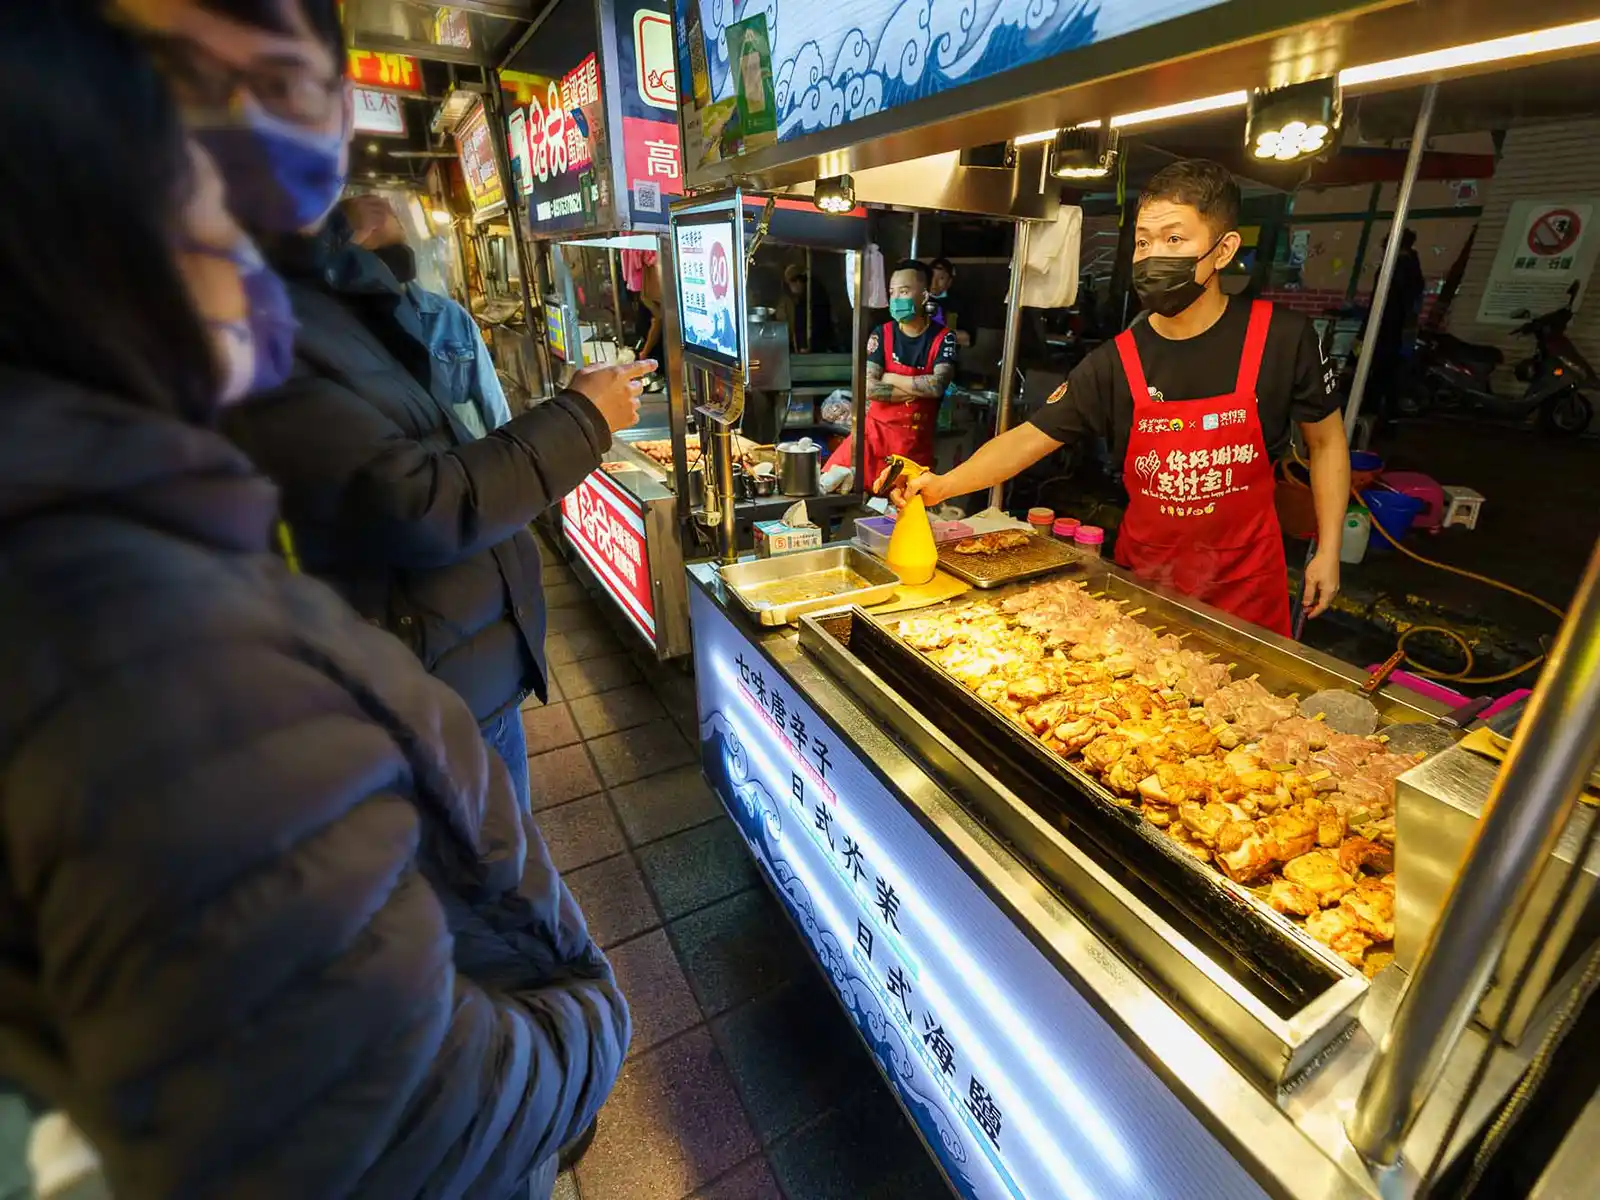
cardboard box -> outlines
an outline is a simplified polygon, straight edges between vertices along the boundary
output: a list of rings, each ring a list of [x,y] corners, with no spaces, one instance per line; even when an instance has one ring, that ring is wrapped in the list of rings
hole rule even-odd
[[[753,527],[755,549],[758,557],[767,558],[805,550],[818,549],[822,544],[822,530],[816,525],[794,526],[780,520],[756,522]]]

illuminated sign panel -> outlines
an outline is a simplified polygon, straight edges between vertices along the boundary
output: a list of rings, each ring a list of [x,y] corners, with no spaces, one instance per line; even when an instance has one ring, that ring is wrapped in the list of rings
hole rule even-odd
[[[656,625],[646,532],[642,513],[637,502],[601,471],[592,473],[562,500],[562,531],[608,593],[651,645],[656,645]]]
[[[1004,914],[841,737],[698,587],[690,585],[702,768],[955,1189],[965,1200],[1129,1200],[1138,1196],[1264,1200],[1265,1193],[1154,1072]]]

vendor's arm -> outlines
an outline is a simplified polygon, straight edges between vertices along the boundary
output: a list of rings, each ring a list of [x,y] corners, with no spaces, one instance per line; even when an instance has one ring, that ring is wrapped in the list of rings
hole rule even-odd
[[[1011,478],[1047,455],[1061,448],[1063,444],[1029,422],[1010,429],[982,446],[971,457],[945,474],[925,473],[910,481],[903,494],[897,493],[895,499],[900,503],[914,495],[920,495],[925,503],[935,505],[953,496],[960,496],[984,489]]]
[[[1339,549],[1350,490],[1349,452],[1339,399],[1333,384],[1333,373],[1323,357],[1314,326],[1308,320],[1296,354],[1294,389],[1291,404],[1291,417],[1298,425],[1306,445],[1317,528],[1317,551],[1306,567],[1303,602],[1306,616],[1316,617],[1328,609],[1340,586]]]
[[[1308,616],[1317,617],[1328,608],[1339,588],[1340,578],[1339,552],[1344,518],[1350,494],[1350,467],[1348,446],[1341,414],[1334,412],[1319,421],[1300,425],[1307,447],[1317,531],[1317,549],[1305,572],[1304,606]]]
[[[1108,342],[1083,360],[1060,387],[1021,424],[990,440],[968,459],[944,475],[924,474],[909,483],[905,496],[921,494],[926,503],[936,504],[949,497],[966,495],[1010,479],[1044,457],[1085,436],[1108,436],[1113,404],[1113,370],[1121,370],[1114,362],[1115,348]]]
[[[943,399],[953,381],[957,359],[957,343],[954,336],[947,336],[942,339],[932,370],[926,374],[912,375],[888,375],[884,378],[896,391],[900,400]]]

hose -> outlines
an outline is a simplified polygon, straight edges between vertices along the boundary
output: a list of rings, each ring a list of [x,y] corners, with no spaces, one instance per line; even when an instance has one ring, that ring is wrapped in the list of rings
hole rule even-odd
[[[1466,664],[1457,672],[1445,672],[1427,666],[1407,653],[1404,661],[1420,675],[1446,682],[1485,685],[1508,681],[1541,664],[1546,656],[1541,654],[1508,671],[1488,676],[1471,675],[1476,660],[1470,645],[1462,635],[1450,628],[1438,625],[1415,625],[1401,633],[1395,647],[1403,651],[1409,638],[1421,632],[1437,633],[1456,643],[1464,654]],[[1500,589],[1536,604],[1561,620],[1565,620],[1566,612],[1542,598],[1508,583],[1479,573],[1445,564],[1418,554],[1404,546],[1383,527],[1352,487],[1352,495],[1363,510],[1367,511],[1372,525],[1393,547],[1415,560],[1429,566]]]
[[[1546,656],[1541,654],[1508,671],[1488,676],[1471,675],[1476,659],[1469,643],[1455,630],[1440,625],[1413,625],[1397,638],[1396,648],[1403,651],[1409,638],[1421,632],[1437,633],[1459,645],[1466,664],[1457,672],[1445,672],[1427,666],[1407,653],[1404,662],[1419,675],[1445,682],[1485,685],[1508,681],[1541,664]],[[1393,547],[1414,560],[1434,568],[1502,590],[1534,603],[1552,614],[1560,621],[1565,621],[1565,611],[1540,597],[1508,583],[1479,573],[1449,565],[1423,556],[1403,545],[1378,521],[1353,485],[1350,496],[1368,514],[1370,523]],[[1294,461],[1309,473],[1311,468],[1292,444],[1290,452]]]

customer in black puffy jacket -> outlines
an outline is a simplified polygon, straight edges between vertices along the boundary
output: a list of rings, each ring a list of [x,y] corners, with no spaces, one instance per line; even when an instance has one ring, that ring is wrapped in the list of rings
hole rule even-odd
[[[462,694],[526,795],[526,749],[518,706],[531,692],[545,698],[545,614],[537,546],[526,526],[598,467],[615,430],[635,423],[642,380],[655,364],[589,368],[575,376],[570,388],[477,439],[451,408],[450,365],[435,359],[413,297],[376,254],[354,243],[344,214],[336,211],[318,233],[279,240],[270,257],[287,282],[299,325],[294,373],[286,384],[228,415],[224,431],[282,488],[284,511],[306,571],[330,581],[366,617],[402,638],[433,674]]]
[[[212,162],[187,139],[163,86],[131,38],[101,22],[99,0],[0,6],[0,105],[29,117],[0,126],[0,278],[0,865],[0,1078],[40,1108],[68,1115],[98,1155],[116,1200],[230,1197],[547,1197],[559,1148],[590,1122],[614,1082],[630,1036],[627,1008],[535,828],[462,701],[322,584],[291,574],[269,550],[276,491],[210,424],[275,369],[276,289],[227,213]]]

